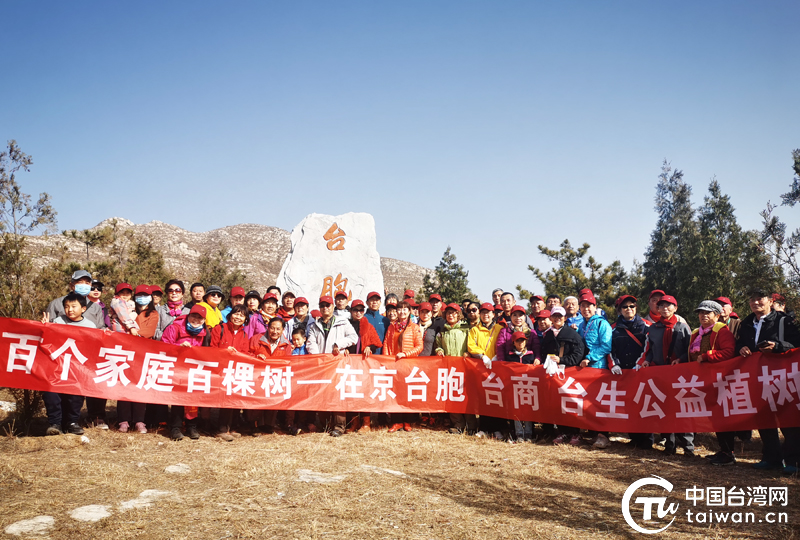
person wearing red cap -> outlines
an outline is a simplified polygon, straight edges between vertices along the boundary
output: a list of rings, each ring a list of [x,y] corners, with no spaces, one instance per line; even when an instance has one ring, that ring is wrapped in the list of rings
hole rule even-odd
[[[135,319],[135,304],[132,299],[133,293],[133,288],[128,283],[118,283],[115,289],[115,294],[110,304],[109,314],[112,324],[112,330],[116,332],[127,333],[138,337],[138,326]]]
[[[495,348],[499,333],[503,330],[503,326],[499,324],[495,324],[494,317],[493,306],[488,303],[484,303],[479,306],[479,315],[480,323],[470,328],[468,333],[467,348],[467,352],[471,358],[481,359],[487,369],[491,369],[491,359],[496,356]]]
[[[242,295],[242,302],[232,307],[227,314],[227,321],[211,329],[209,337],[209,347],[223,349],[229,352],[248,354],[250,338],[246,332],[246,324],[249,317],[248,311],[243,302],[244,295]],[[240,409],[219,408],[216,437],[225,441],[230,442],[240,435],[232,429],[234,415]],[[237,291],[233,287],[232,294]]]
[[[536,295],[532,295],[529,299],[530,317],[535,320],[539,312],[545,309],[546,305],[544,300],[542,296]]]
[[[443,308],[444,307],[441,295],[437,294],[430,294],[428,302],[431,304],[432,318],[433,323],[438,329],[440,332],[444,325]]]
[[[443,331],[438,334],[435,339],[435,353],[440,357],[450,356],[457,357],[464,357],[467,351],[468,325],[460,319],[461,308],[458,304],[452,303],[445,307],[445,319],[446,323]],[[477,431],[477,417],[472,414],[464,414],[450,413],[450,419],[452,426],[450,433],[462,433],[466,429],[467,433],[473,436]]]
[[[245,305],[245,292],[243,288],[238,286],[231,289],[230,294],[228,301],[228,305],[223,309],[221,311],[222,323],[227,322],[229,314],[234,306],[239,305]]]
[[[513,348],[513,342],[511,338],[514,332],[521,331],[529,338],[527,349],[533,352],[534,355],[538,360],[540,352],[540,343],[538,335],[529,325],[524,306],[516,305],[511,308],[509,323],[499,333],[496,341],[495,352],[498,361],[508,361],[507,357]]]
[[[649,314],[642,318],[651,324],[659,321],[661,316],[659,315],[658,304],[663,296],[667,294],[662,290],[657,289],[650,292],[648,300]],[[688,324],[682,316],[676,314],[677,320],[688,326]]]
[[[294,305],[296,297],[294,293],[290,291],[286,291],[282,297],[282,305],[278,310],[277,314],[287,322],[294,316]]]
[[[636,369],[652,366],[667,366],[688,362],[691,331],[688,325],[678,320],[676,313],[678,306],[677,300],[669,295],[662,295],[657,305],[659,313],[659,320],[650,326],[644,357],[638,361]],[[674,433],[672,434],[662,434],[666,439],[664,452],[668,455],[676,455],[677,447],[681,446],[684,450],[684,455],[690,456],[694,455],[693,433]]]
[[[165,343],[187,347],[202,346],[208,330],[205,325],[206,308],[196,303],[187,315],[181,315],[164,331],[161,341]],[[177,441],[184,438],[180,428],[185,419],[186,427],[189,438],[198,439],[200,435],[197,429],[197,407],[171,405],[170,417],[171,438]]]
[[[726,324],[733,335],[737,340],[739,335],[740,319],[733,316],[733,309],[731,301],[729,298],[720,296],[714,300],[722,306],[722,313],[720,317],[720,321]]]
[[[139,328],[139,336],[149,339],[153,339],[158,329],[159,315],[152,293],[152,286],[142,285],[138,285],[134,293],[134,298],[136,317],[136,322]]]
[[[367,294],[367,308],[365,317],[374,328],[378,336],[379,340],[383,343],[387,329],[390,323],[387,317],[380,313],[381,301],[381,297],[380,293],[374,291]],[[382,347],[376,351],[376,354],[382,354]]]
[[[350,319],[350,315],[348,303],[349,301],[348,295],[343,291],[335,291],[334,300],[334,316],[338,318],[345,319]]]
[[[398,319],[389,326],[383,345],[384,355],[389,356],[394,356],[396,360],[417,357],[423,350],[423,336],[420,326],[411,319],[411,308],[409,300],[404,300],[398,304]],[[395,432],[399,430],[412,431],[411,425],[414,415],[410,413],[390,413],[390,425],[389,432]]]
[[[308,354],[331,354],[337,357],[343,350],[358,342],[358,335],[348,320],[334,316],[333,300],[330,296],[326,295],[319,298],[319,305],[320,317],[308,323],[307,339],[306,346]],[[331,414],[320,413],[321,420],[326,421],[332,428],[329,434],[334,437],[338,437],[344,434],[346,429],[346,415],[342,413]]]
[[[415,297],[415,291],[410,289],[408,289],[404,291],[403,295],[403,299],[405,300],[412,299],[412,301]]]
[[[257,333],[266,333],[270,321],[277,316],[278,304],[278,296],[273,292],[267,292],[262,299],[259,308],[260,308],[258,320],[262,323],[264,330]]]
[[[286,322],[276,314],[267,324],[267,333],[254,335],[249,342],[249,354],[263,360],[275,357],[287,357],[292,355],[292,344],[283,335]],[[274,432],[276,426],[277,410],[251,410],[246,411],[245,415],[255,433],[259,428],[265,433],[270,434]]]
[[[615,362],[611,355],[612,335],[612,328],[602,315],[597,313],[596,300],[592,292],[588,289],[583,291],[579,297],[579,308],[584,320],[579,326],[577,330],[586,343],[585,357],[579,366],[597,369],[610,369],[613,374],[617,375],[621,374],[621,369]],[[590,435],[597,433],[592,446],[599,449],[606,449],[610,444],[607,432],[598,432],[590,431]]]
[[[624,370],[634,369],[638,361],[643,357],[650,323],[641,318],[637,313],[637,299],[631,295],[622,295],[616,300],[615,305],[618,316],[612,330],[612,345],[611,354],[615,362]],[[630,445],[639,449],[652,449],[654,441],[652,433],[629,433]]]
[[[432,305],[428,302],[422,302],[419,307],[419,324],[423,337],[423,349],[420,356],[426,357],[432,355],[435,338],[437,332],[433,325],[433,320],[432,316],[433,312]]]
[[[153,302],[156,307],[160,305],[163,299],[164,293],[160,286],[156,284],[151,285],[151,294],[153,298]]]
[[[304,297],[294,298],[293,305],[294,316],[287,322],[284,333],[284,337],[287,341],[291,341],[295,329],[302,328],[303,332],[304,341],[307,334],[308,325],[311,320],[309,313],[309,301]]]

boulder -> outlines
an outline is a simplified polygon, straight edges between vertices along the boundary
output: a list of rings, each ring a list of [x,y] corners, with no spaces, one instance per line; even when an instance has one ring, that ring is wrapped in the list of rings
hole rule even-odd
[[[338,290],[347,293],[350,301],[357,299],[365,300],[368,293],[374,290],[384,295],[384,285],[380,257],[377,251],[374,217],[366,213],[349,213],[337,216],[310,214],[295,227],[291,234],[291,248],[278,276],[277,285],[283,292],[288,291],[308,299],[312,310],[317,308],[319,296],[334,295]]]

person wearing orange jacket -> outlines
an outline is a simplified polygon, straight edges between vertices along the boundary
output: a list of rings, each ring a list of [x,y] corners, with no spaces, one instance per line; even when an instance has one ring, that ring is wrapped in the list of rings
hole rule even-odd
[[[411,320],[411,304],[406,299],[398,304],[398,319],[389,326],[383,344],[383,354],[387,356],[394,356],[397,360],[419,356],[423,348],[423,338],[420,326]],[[401,430],[409,432],[413,429],[411,425],[413,415],[409,413],[390,413],[391,426],[388,431],[392,433]]]

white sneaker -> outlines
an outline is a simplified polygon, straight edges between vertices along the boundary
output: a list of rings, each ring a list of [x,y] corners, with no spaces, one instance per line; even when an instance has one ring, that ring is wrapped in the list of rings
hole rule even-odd
[[[476,438],[486,438],[487,436],[485,432],[483,431],[478,431],[475,435]]]

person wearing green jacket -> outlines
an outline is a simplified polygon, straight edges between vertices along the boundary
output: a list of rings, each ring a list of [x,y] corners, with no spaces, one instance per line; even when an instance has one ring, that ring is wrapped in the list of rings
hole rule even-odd
[[[449,356],[462,357],[467,354],[467,339],[469,331],[469,324],[461,319],[461,308],[458,304],[452,303],[445,308],[445,323],[443,331],[436,335],[434,352],[441,357]],[[476,415],[450,413],[450,419],[452,426],[449,432],[459,434],[465,431],[470,435],[475,433],[477,429],[477,419]]]

